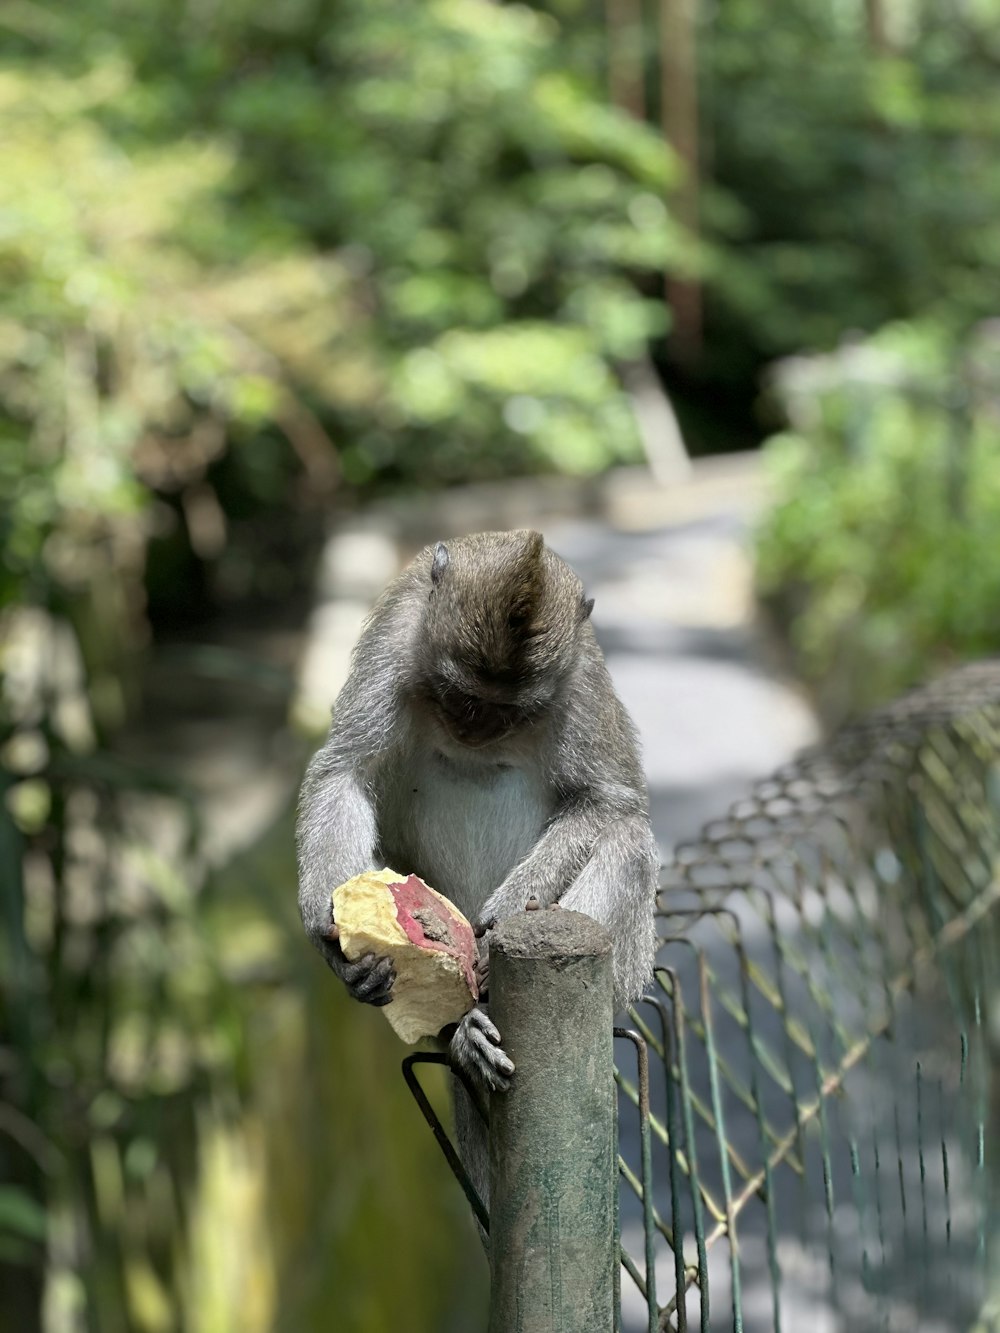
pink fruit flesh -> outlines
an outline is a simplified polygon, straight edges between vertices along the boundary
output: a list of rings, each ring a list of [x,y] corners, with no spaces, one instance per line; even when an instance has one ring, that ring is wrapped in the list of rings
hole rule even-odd
[[[427,886],[415,875],[410,875],[406,880],[388,885],[396,907],[397,920],[409,939],[422,948],[449,953],[461,963],[469,989],[475,999],[479,997],[473,969],[478,950],[471,927],[451,914],[440,900],[428,891]]]

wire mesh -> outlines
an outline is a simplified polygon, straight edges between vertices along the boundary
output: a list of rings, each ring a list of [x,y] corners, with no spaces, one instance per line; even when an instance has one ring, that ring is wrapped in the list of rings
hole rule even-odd
[[[880,712],[767,779],[674,856],[660,896],[661,945],[654,987],[631,1015],[649,1054],[648,1093],[622,1053],[619,1072],[623,1254],[623,1329],[949,1329],[994,1326],[1000,1227],[991,1224],[990,1120],[998,1105],[990,1074],[997,1043],[997,905],[1000,900],[1000,662],[970,666]],[[643,1171],[642,1142],[652,1143],[652,1166]]]

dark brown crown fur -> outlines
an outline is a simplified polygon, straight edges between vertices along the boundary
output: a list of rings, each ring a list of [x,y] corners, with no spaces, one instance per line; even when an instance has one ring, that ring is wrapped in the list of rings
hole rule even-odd
[[[570,568],[546,548],[541,534],[527,529],[508,532],[480,533],[447,543],[447,566],[433,584],[431,580],[431,558],[427,568],[429,599],[426,622],[427,641],[433,655],[458,665],[484,685],[516,685],[548,671],[572,650],[578,627],[585,614],[580,581]]]

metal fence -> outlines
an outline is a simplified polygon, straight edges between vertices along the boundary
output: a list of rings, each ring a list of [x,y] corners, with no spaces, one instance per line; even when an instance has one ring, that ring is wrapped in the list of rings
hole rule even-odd
[[[654,984],[618,1041],[622,1264],[619,1324],[623,1329],[886,1330],[1000,1328],[1000,1225],[992,1134],[1000,1104],[990,1066],[1000,1043],[1000,950],[1000,662],[972,665],[880,712],[770,777],[677,853],[665,872],[659,910],[661,943]]]

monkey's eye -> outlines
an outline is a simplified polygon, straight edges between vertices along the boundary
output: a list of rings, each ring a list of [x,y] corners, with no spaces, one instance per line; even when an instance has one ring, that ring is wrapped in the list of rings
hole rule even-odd
[[[481,701],[468,694],[453,688],[444,688],[439,691],[437,697],[437,704],[445,714],[453,719],[460,720],[474,718],[481,706]]]

